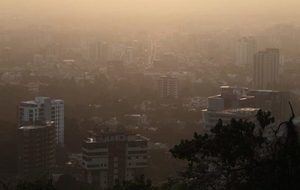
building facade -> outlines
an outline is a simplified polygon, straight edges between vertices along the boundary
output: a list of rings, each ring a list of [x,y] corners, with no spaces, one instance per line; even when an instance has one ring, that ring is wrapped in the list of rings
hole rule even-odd
[[[50,175],[55,163],[55,131],[55,127],[53,122],[49,122],[47,123],[43,123],[31,125],[25,125],[21,126],[18,130],[18,134],[19,144],[18,161],[19,175],[26,178],[30,179],[32,177],[40,177],[44,175]]]
[[[255,122],[256,122],[256,115],[259,110],[258,108],[239,108],[235,109],[228,109],[220,111],[214,111],[207,109],[206,109],[202,111],[205,125],[205,129],[209,130],[215,127],[219,120],[220,119],[221,119],[223,124],[230,124],[230,122],[233,118],[237,120],[241,119],[250,121]]]
[[[293,101],[293,98],[289,92],[280,91],[268,90],[250,90],[248,93],[249,96],[251,96],[255,97],[254,106],[257,107],[261,108],[263,110],[271,111],[272,115],[274,116],[276,120],[281,121],[286,120],[290,117],[290,113],[291,113],[289,105],[289,101]]]
[[[261,51],[255,54],[254,58],[253,77],[253,84],[255,89],[263,90],[270,89],[268,90],[275,88],[277,83],[278,85],[279,74],[279,70],[280,54],[279,49],[266,49],[265,51]]]
[[[238,40],[237,44],[236,53],[236,64],[239,65],[252,65],[254,60],[254,55],[256,52],[256,42],[254,38],[250,36],[251,37],[244,37]]]
[[[216,125],[219,119],[222,119],[223,123],[229,123],[232,118],[241,119],[246,119],[251,121],[255,121],[257,111],[261,109],[265,111],[270,111],[275,118],[277,123],[287,119],[289,112],[289,102],[291,97],[288,92],[284,92],[269,90],[249,90],[248,88],[244,88],[227,86],[221,86],[221,94],[214,96],[208,97],[208,105],[207,109],[202,110],[202,114],[204,129],[210,130],[212,128]]]
[[[42,121],[46,122],[49,121],[53,121],[56,128],[56,141],[58,145],[63,147],[64,145],[64,101],[62,100],[56,99],[52,99],[48,97],[37,97],[33,100],[29,101],[22,101],[19,106],[19,125],[21,126],[25,123],[31,122],[34,124],[35,122]]]
[[[177,99],[178,97],[178,86],[179,86],[178,82],[178,78],[169,76],[161,76],[158,81],[159,91],[161,99],[162,98],[166,98]]]
[[[100,189],[107,189],[113,187],[116,183],[134,179],[134,177],[142,175],[144,171],[148,164],[148,139],[142,136],[138,135],[130,134],[123,132],[109,132],[107,133],[103,133],[95,137],[86,139],[83,143],[82,150],[82,166],[85,172],[85,177],[87,182],[91,184]]]

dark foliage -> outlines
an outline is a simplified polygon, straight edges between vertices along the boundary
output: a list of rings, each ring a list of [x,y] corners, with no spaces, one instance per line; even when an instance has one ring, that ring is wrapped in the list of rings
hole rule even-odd
[[[249,121],[232,119],[230,124],[225,124],[220,120],[216,126],[211,131],[211,133],[201,135],[195,134],[193,140],[184,140],[173,148],[171,152],[175,158],[188,161],[188,167],[186,171],[181,173],[180,177],[177,181],[186,184],[187,189],[202,189],[235,190],[239,189],[252,190],[271,190],[300,189],[300,148],[297,136],[296,127],[293,122],[294,117],[294,113],[292,108],[292,115],[289,121],[283,122],[277,127],[274,123],[275,119],[272,117],[270,112],[258,111],[257,116],[258,125]]]

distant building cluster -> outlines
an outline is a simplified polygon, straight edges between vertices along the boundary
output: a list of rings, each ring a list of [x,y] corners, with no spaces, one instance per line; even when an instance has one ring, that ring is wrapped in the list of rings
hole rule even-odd
[[[83,176],[82,180],[97,188],[104,189],[111,188],[119,182],[131,180],[145,173],[145,169],[148,165],[148,138],[132,133],[126,132],[125,129],[110,129],[109,131],[93,133],[90,137],[85,140],[82,145],[82,156],[79,158]],[[34,100],[21,102],[19,108],[19,119],[18,138],[20,142],[18,150],[18,161],[19,175],[27,179],[28,178],[43,175],[47,176],[55,173],[56,155],[57,147],[63,147],[64,143],[64,101],[47,97],[36,97]],[[124,116],[124,123],[140,127],[146,123],[146,119],[144,115],[134,114]]]
[[[173,24],[154,27],[152,22],[146,22],[137,28],[127,25],[109,24],[112,28],[103,30],[102,24],[89,28],[76,24],[69,23],[64,26],[51,24],[29,24],[23,18],[7,15],[12,24],[9,28],[3,25],[0,32],[0,71],[1,105],[11,107],[2,110],[1,119],[18,125],[13,127],[15,137],[4,130],[1,141],[1,147],[16,147],[7,156],[16,159],[11,162],[1,162],[0,169],[6,174],[10,172],[10,176],[16,176],[17,169],[4,171],[5,166],[18,161],[19,179],[43,175],[55,178],[67,172],[81,182],[91,185],[96,189],[110,189],[118,183],[131,180],[145,172],[151,163],[154,169],[160,169],[161,160],[149,163],[149,155],[161,156],[169,162],[169,154],[165,154],[174,143],[174,139],[183,138],[203,126],[205,132],[209,132],[221,119],[224,124],[229,124],[232,119],[243,119],[256,122],[256,114],[260,109],[271,112],[278,122],[286,120],[289,114],[289,102],[292,98],[290,93],[281,89],[289,90],[300,95],[299,73],[300,27],[281,25],[263,31],[261,25],[248,27],[256,29],[246,32],[262,31],[254,36],[239,36],[241,27],[224,27],[224,22],[213,28],[210,22],[208,27],[189,26],[190,23]],[[55,94],[63,99],[39,96],[39,94]],[[65,102],[68,102],[68,117],[65,121]],[[288,58],[287,65],[283,64],[283,53]],[[4,22],[6,13],[0,14],[0,20]],[[32,97],[27,101],[20,101],[20,97]],[[10,106],[11,102],[4,102],[10,99],[15,106]],[[150,29],[143,30],[149,23]],[[165,170],[174,170],[172,166]]]
[[[204,128],[207,130],[212,129],[218,122],[220,118],[224,122],[222,123],[228,124],[232,118],[239,119],[246,119],[255,122],[256,118],[257,111],[260,109],[273,112],[272,113],[279,121],[287,116],[288,112],[289,106],[288,102],[290,99],[289,93],[285,92],[276,91],[268,90],[250,90],[247,88],[243,88],[227,86],[221,86],[221,94],[214,96],[208,97],[208,108],[202,111],[203,116]]]

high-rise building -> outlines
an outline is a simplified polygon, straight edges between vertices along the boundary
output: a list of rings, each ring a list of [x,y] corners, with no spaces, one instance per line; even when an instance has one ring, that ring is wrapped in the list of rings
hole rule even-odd
[[[256,52],[256,42],[254,38],[252,37],[244,37],[240,39],[239,39],[237,44],[236,55],[236,64],[239,65],[252,65],[254,60],[254,55]]]
[[[283,121],[288,119],[290,115],[290,109],[289,104],[288,102],[293,100],[293,98],[289,92],[278,91],[270,90],[250,90],[248,93],[249,96],[253,96],[255,101],[253,101],[254,105],[255,106],[260,108],[263,110],[271,111],[272,114],[278,122]]]
[[[8,122],[2,122],[1,126],[0,137],[0,150],[2,150],[1,154],[0,169],[0,178],[4,179],[5,178],[15,177],[17,172],[18,166],[17,167],[18,155],[18,141],[16,141],[17,134],[16,133],[13,124],[9,124]]]
[[[261,51],[255,54],[254,58],[253,79],[254,88],[259,89],[263,89],[265,90],[274,88],[278,82],[279,68],[279,62],[280,56],[279,49],[266,49],[265,51]]]
[[[62,100],[56,99],[52,99],[48,97],[36,97],[35,100],[27,101],[22,101],[19,106],[19,125],[21,126],[25,123],[30,122],[34,124],[34,123],[38,121],[42,121],[46,122],[49,121],[53,121],[56,128],[56,140],[57,144],[63,147],[64,145],[64,101]]]
[[[101,189],[105,189],[113,187],[116,183],[134,179],[136,177],[144,174],[144,170],[147,166],[148,156],[147,152],[148,146],[148,139],[142,136],[134,134],[130,134],[126,132],[106,132],[98,135],[94,137],[86,139],[83,143],[82,151],[82,166],[85,172],[86,181],[96,187]]]
[[[108,53],[109,47],[107,43],[103,42],[96,42],[98,43],[93,43],[89,44],[88,51],[88,56],[89,60],[95,63],[99,63],[104,64],[106,63],[108,57]]]
[[[133,54],[134,50],[133,52],[134,49],[131,47],[126,47],[123,54],[121,58],[125,63],[130,65],[131,64],[133,63]]]
[[[18,129],[19,149],[18,158],[19,164],[18,162],[19,174],[20,176],[29,178],[32,177],[39,177],[43,175],[50,175],[55,163],[55,127],[53,122],[48,122],[46,123],[38,123],[31,125],[23,125]]]
[[[160,97],[163,98],[169,98],[174,99],[178,98],[178,88],[179,84],[178,83],[178,79],[176,77],[166,76],[161,76],[159,80],[158,81]]]

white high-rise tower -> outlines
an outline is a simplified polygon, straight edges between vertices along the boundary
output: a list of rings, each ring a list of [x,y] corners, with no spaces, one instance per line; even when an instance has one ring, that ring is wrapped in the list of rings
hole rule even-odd
[[[21,126],[29,122],[33,123],[33,124],[37,121],[53,121],[56,128],[56,140],[58,145],[62,147],[64,146],[64,101],[62,100],[56,99],[52,99],[48,97],[37,97],[33,100],[29,101],[23,101],[20,103],[19,110],[19,125]]]

